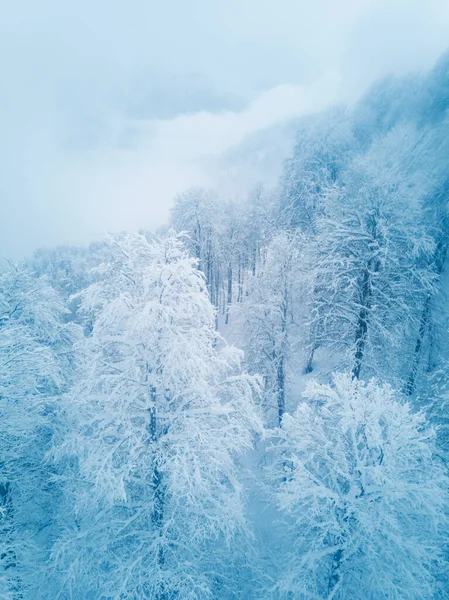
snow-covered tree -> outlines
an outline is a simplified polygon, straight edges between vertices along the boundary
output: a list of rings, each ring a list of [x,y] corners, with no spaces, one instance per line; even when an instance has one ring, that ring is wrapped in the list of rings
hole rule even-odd
[[[285,570],[280,576],[278,587],[282,597],[343,599],[380,598],[409,599],[438,597],[434,575],[442,558],[442,544],[448,528],[444,513],[448,495],[448,480],[445,468],[434,456],[435,431],[426,424],[424,414],[415,412],[387,385],[379,385],[375,380],[365,383],[347,374],[335,374],[332,386],[311,382],[304,393],[304,400],[293,415],[285,414],[275,449],[274,482],[276,500],[288,516],[292,537],[286,544]]]
[[[285,226],[301,230],[303,234],[314,234],[316,230],[316,220],[322,214],[327,193],[340,179],[350,157],[354,142],[350,119],[344,109],[333,109],[323,114],[304,120],[297,133],[297,139],[292,156],[285,161],[281,182],[279,205],[279,219]]]
[[[258,381],[240,371],[241,352],[218,343],[214,309],[210,302],[203,274],[197,268],[197,260],[188,257],[179,237],[171,231],[165,239],[152,244],[139,234],[120,235],[110,240],[108,260],[101,267],[103,277],[82,294],[81,310],[96,314],[92,334],[80,349],[84,364],[79,383],[67,399],[66,410],[70,431],[55,452],[59,458],[75,458],[74,481],[67,484],[73,495],[73,519],[69,530],[63,531],[54,549],[52,565],[59,577],[61,597],[88,597],[132,599],[197,599],[210,597],[220,578],[220,552],[211,553],[214,543],[230,544],[234,534],[245,531],[244,500],[236,466],[236,457],[251,447],[253,435],[261,426],[252,401]]]
[[[272,191],[265,189],[261,184],[257,184],[249,191],[246,208],[244,228],[246,233],[246,237],[245,242],[248,254],[248,262],[250,272],[254,277],[264,257],[264,251],[272,237],[276,234],[277,230],[276,224],[277,218],[277,195]]]
[[[273,204],[273,197],[257,184],[249,194],[247,199],[220,200],[214,193],[198,189],[190,189],[177,197],[173,206],[171,222],[174,228],[187,234],[185,242],[189,254],[198,260],[199,268],[204,272],[212,303],[224,314],[226,325],[229,320],[230,308],[234,302],[241,302],[243,298],[246,275],[250,271],[254,276],[262,256],[262,250],[267,244],[275,229],[270,212]]]
[[[368,373],[393,375],[398,379],[408,375],[404,369],[406,356],[411,359],[424,303],[432,288],[435,277],[432,261],[435,245],[422,221],[421,200],[426,192],[428,183],[416,167],[414,149],[420,137],[411,127],[400,127],[393,130],[353,162],[344,187],[336,187],[328,194],[326,213],[319,221],[317,238],[315,242],[315,300],[311,319],[316,342],[342,354],[343,364],[350,367],[357,378],[366,367]]]
[[[69,379],[72,359],[71,348],[77,333],[77,327],[62,324],[61,320],[65,310],[61,299],[45,279],[36,278],[30,270],[20,265],[10,267],[0,276],[0,406],[2,417],[0,437],[0,599],[31,597],[36,590],[38,565],[43,555],[43,544],[37,544],[39,532],[48,527],[52,519],[52,507],[57,495],[51,484],[51,470],[44,460],[52,432],[55,401]]]
[[[188,235],[185,241],[186,247],[190,255],[198,260],[198,266],[204,273],[211,301],[214,306],[218,306],[221,278],[218,258],[219,250],[217,246],[217,227],[220,223],[221,207],[218,198],[214,192],[200,188],[191,188],[176,197],[172,210],[171,221],[174,228],[179,231],[185,231]]]
[[[71,246],[61,246],[51,249],[40,249],[35,252],[32,258],[28,262],[28,266],[39,276],[45,276],[53,287],[66,299],[88,286],[93,282],[93,276],[92,269],[101,262],[102,243],[92,244],[87,248]]]
[[[245,240],[246,211],[236,201],[226,203],[223,207],[223,215],[221,221],[219,248],[219,258],[223,265],[226,286],[223,307],[225,314],[225,323],[228,324],[230,309],[234,300],[241,303],[243,296],[243,288],[245,276],[245,272],[248,268],[248,255]]]
[[[252,371],[262,375],[265,383],[265,400],[269,421],[271,410],[275,410],[278,425],[285,411],[287,374],[295,353],[295,341],[297,350],[298,322],[296,318],[299,314],[301,293],[301,280],[300,255],[298,249],[298,239],[286,233],[280,233],[271,242],[266,251],[266,258],[255,276],[250,277],[248,284],[248,293],[239,312],[243,331],[246,360]]]

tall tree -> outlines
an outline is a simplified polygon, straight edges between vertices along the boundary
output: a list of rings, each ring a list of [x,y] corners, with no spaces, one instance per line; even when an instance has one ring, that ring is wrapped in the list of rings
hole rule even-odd
[[[77,327],[61,323],[65,310],[61,299],[45,280],[34,277],[32,272],[22,265],[9,267],[0,277],[0,404],[2,415],[2,425],[0,435],[0,597],[15,600],[33,596],[37,589],[39,565],[45,550],[45,544],[37,544],[39,532],[50,526],[57,493],[51,483],[53,472],[45,463],[45,454],[48,450],[54,426],[55,405],[70,376],[72,358],[71,347],[77,334]]]
[[[261,427],[251,399],[258,381],[240,372],[241,353],[226,346],[217,351],[214,310],[209,299],[204,279],[195,259],[189,258],[179,237],[171,231],[165,239],[151,244],[141,235],[122,235],[111,240],[108,261],[102,266],[103,278],[83,293],[81,310],[96,313],[92,336],[85,341],[82,378],[67,401],[70,428],[56,455],[76,457],[81,483],[72,487],[75,521],[71,532],[63,533],[54,552],[55,563],[62,574],[61,587],[76,594],[101,593],[101,598],[209,598],[221,566],[212,562],[207,550],[216,538],[229,543],[236,532],[245,530],[244,503],[234,457],[251,447],[253,434]]]
[[[213,305],[218,307],[219,301],[219,294],[221,281],[218,257],[217,238],[217,226],[220,220],[218,216],[221,215],[221,207],[218,199],[214,192],[197,188],[192,188],[176,197],[172,210],[171,221],[174,228],[179,231],[184,231],[189,235],[185,242],[190,255],[198,260],[198,267],[204,272],[210,298]]]
[[[301,271],[299,263],[298,240],[287,233],[281,233],[274,237],[266,251],[266,258],[256,275],[250,278],[248,285],[248,295],[244,300],[240,313],[243,330],[246,360],[252,371],[262,374],[265,384],[265,403],[269,415],[275,410],[277,423],[280,424],[286,407],[286,394],[287,374],[295,352],[295,337],[298,332],[298,318],[300,303]]]
[[[351,152],[355,145],[350,117],[344,109],[333,109],[323,114],[304,120],[297,133],[297,140],[291,157],[284,162],[279,199],[279,212],[280,222],[288,228],[300,229],[302,233],[313,235],[316,231],[316,220],[323,212],[328,190],[341,180],[342,174],[351,156]]]
[[[421,202],[428,183],[414,165],[414,150],[420,136],[411,127],[396,128],[371,148],[369,152],[354,160],[347,178],[345,187],[335,187],[328,196],[326,215],[319,221],[319,234],[316,241],[317,262],[315,272],[317,297],[312,322],[319,339],[332,349],[345,352],[345,365],[350,365],[353,375],[358,378],[364,368],[379,375],[387,368],[388,372],[399,379],[405,377],[405,351],[409,359],[413,351],[413,340],[419,328],[422,306],[431,290],[435,279],[431,258],[436,246],[422,222]]]
[[[448,497],[449,483],[443,463],[434,459],[435,431],[427,425],[423,413],[415,413],[389,386],[359,381],[348,374],[336,374],[332,385],[310,383],[303,395],[304,401],[293,416],[285,415],[276,448],[274,472],[274,494],[289,519],[291,537],[286,542],[285,570],[280,575],[278,586],[282,597],[315,597],[331,599],[388,598],[407,599],[440,597],[436,571],[442,558],[443,542],[447,533],[445,508]]]

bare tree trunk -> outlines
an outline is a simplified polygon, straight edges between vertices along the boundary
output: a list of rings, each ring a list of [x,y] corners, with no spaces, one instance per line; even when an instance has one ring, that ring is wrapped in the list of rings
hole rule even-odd
[[[357,322],[355,338],[355,348],[354,365],[352,371],[353,378],[359,379],[365,351],[368,331],[368,324],[369,312],[371,305],[371,293],[372,295],[369,266],[367,266],[363,273],[362,280],[360,309]]]
[[[305,374],[310,374],[313,370],[313,362],[315,353],[320,345],[319,335],[318,334],[321,326],[320,321],[320,310],[318,300],[320,292],[319,291],[319,286],[315,284],[313,288],[313,294],[312,296],[314,299],[311,306],[311,315],[315,314],[316,316],[312,321],[309,329],[310,351],[304,371]]]
[[[257,261],[258,249],[257,245],[254,245],[254,247],[252,251],[252,263],[251,267],[252,271],[252,275],[254,276],[256,275]]]
[[[215,312],[215,329],[218,330],[218,326],[219,324],[218,319],[219,313],[220,291],[220,275],[218,271],[218,269],[216,269],[214,275],[215,281],[214,279],[215,299],[213,303],[212,301],[212,303],[216,309]]]
[[[226,313],[225,324],[228,324],[229,320],[229,313],[230,307],[232,303],[233,281],[233,272],[232,265],[233,264],[229,263],[228,267],[228,271],[227,294],[227,304]]]
[[[430,327],[431,314],[432,294],[429,294],[426,298],[421,316],[417,340],[416,341],[411,369],[407,383],[404,389],[404,393],[409,396],[413,394],[415,387],[416,379],[418,371],[422,348],[426,332]],[[438,244],[435,253],[434,259],[435,271],[439,277],[442,273],[447,253],[447,244],[445,239],[441,239]]]
[[[4,552],[0,554],[0,569],[6,573],[7,584],[12,595],[13,600],[21,600],[23,597],[21,581],[16,571],[17,567],[17,554],[14,548],[14,511],[11,484],[7,481],[0,483],[0,534],[4,542],[6,547]]]
[[[340,540],[336,540],[338,546],[332,557],[332,562],[328,579],[327,600],[333,600],[339,589],[342,584],[342,569],[345,558],[346,543],[348,538],[347,528],[351,518],[346,509],[340,509],[337,519],[342,521],[343,534]]]
[[[343,555],[343,550],[340,548],[334,553],[332,566],[331,567],[331,571],[328,582],[327,600],[332,600],[334,597],[340,583],[341,575],[341,566]]]
[[[287,286],[285,284],[284,287],[283,296],[281,306],[281,328],[283,340],[280,353],[278,357],[277,366],[277,385],[278,407],[278,421],[280,427],[285,410],[285,348],[287,332],[287,323],[289,304],[289,298]]]
[[[316,341],[312,346],[307,360],[306,366],[303,373],[307,374],[311,373],[313,370],[313,363],[315,351],[318,349],[319,345]]]
[[[237,303],[241,303],[243,299],[243,270],[242,266],[241,257],[239,257],[238,266],[238,292]]]
[[[420,321],[419,331],[415,346],[412,365],[408,380],[404,390],[404,393],[409,396],[413,394],[419,365],[422,346],[430,315],[431,295],[428,295],[425,302]]]
[[[285,413],[285,376],[284,359],[285,358],[281,357],[278,362],[277,371],[277,392],[278,414],[278,422],[279,426],[281,426],[284,413]]]
[[[154,529],[159,539],[156,561],[159,568],[163,568],[165,561],[164,549],[162,543],[162,533],[164,517],[164,501],[165,501],[162,477],[162,474],[158,466],[157,461],[153,456],[151,483],[153,494],[153,506],[151,516],[151,521]],[[150,419],[149,420],[149,431],[151,443],[155,446],[158,442],[157,403],[157,392],[156,387],[151,385],[150,392],[151,406],[149,410]],[[166,594],[162,586],[158,591],[155,600],[166,600]]]

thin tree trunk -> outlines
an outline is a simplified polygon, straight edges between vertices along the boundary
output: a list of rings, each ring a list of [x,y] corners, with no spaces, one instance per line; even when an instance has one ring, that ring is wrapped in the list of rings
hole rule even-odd
[[[335,597],[339,584],[340,586],[341,572],[341,566],[343,555],[343,549],[340,548],[334,553],[332,566],[331,567],[331,572],[329,577],[328,586],[327,600],[331,600]]]
[[[311,314],[316,314],[316,318],[312,320],[309,329],[309,338],[311,345],[309,354],[304,372],[306,374],[313,372],[313,363],[315,352],[319,348],[320,344],[318,333],[321,327],[320,320],[320,312],[318,300],[319,296],[319,287],[316,283],[313,288],[312,298],[314,299],[311,306]]]
[[[421,316],[418,336],[416,341],[411,369],[407,383],[404,389],[404,393],[409,396],[413,394],[415,387],[416,379],[418,371],[422,348],[426,331],[430,326],[432,294],[429,294],[426,298]],[[435,271],[438,277],[441,275],[447,255],[447,244],[445,239],[441,239],[438,244],[435,253],[434,259]]]
[[[238,266],[238,290],[237,303],[241,303],[243,299],[243,272],[241,260],[241,257],[239,257]]]
[[[12,595],[13,600],[21,600],[23,596],[21,589],[22,587],[20,579],[15,571],[17,567],[17,555],[13,545],[14,525],[14,512],[11,484],[7,481],[0,484],[0,534],[5,544],[6,548],[4,552],[0,554],[0,567],[2,571],[6,573],[7,584]]]
[[[354,365],[352,371],[353,378],[359,379],[365,352],[368,330],[368,321],[371,302],[371,284],[369,270],[368,266],[363,273],[361,295],[361,306],[357,322],[355,338],[355,348]]]
[[[285,413],[285,376],[284,359],[285,358],[281,357],[278,362],[277,371],[277,388],[278,410],[278,423],[281,427],[284,413]]]
[[[429,319],[430,313],[431,295],[429,294],[426,299],[420,321],[419,331],[415,346],[412,365],[408,380],[404,390],[404,393],[409,396],[413,394],[419,365],[422,346]]]
[[[308,358],[306,366],[303,373],[307,374],[311,373],[313,370],[313,363],[315,351],[318,349],[319,345],[318,343],[314,343],[311,348]]]
[[[215,270],[214,278],[214,294],[215,298],[213,304],[215,308],[215,329],[218,330],[219,323],[219,319],[220,297],[220,291],[221,285],[220,278],[218,270]]]
[[[232,265],[233,264],[229,263],[228,267],[228,271],[227,294],[227,302],[226,313],[225,324],[228,324],[229,320],[229,315],[230,307],[232,303],[233,281],[233,272]]]
[[[255,276],[256,274],[257,262],[257,258],[258,250],[257,245],[255,245],[252,251],[252,275]]]
[[[287,332],[287,322],[289,302],[288,290],[285,284],[284,286],[283,295],[281,306],[281,323],[282,339],[281,351],[278,357],[277,366],[277,382],[278,404],[278,418],[279,426],[281,426],[283,417],[285,410],[285,348]]]
[[[162,474],[159,469],[156,461],[154,458],[152,473],[153,507],[151,516],[151,520],[159,538],[162,538],[162,531],[164,515],[164,493],[162,481]],[[156,388],[151,385],[150,390],[151,406],[149,410],[150,419],[149,424],[149,431],[151,442],[155,447],[158,440],[157,405],[156,406],[157,397]],[[161,542],[158,549],[157,562],[160,567],[164,566],[165,558]]]
[[[339,589],[342,584],[342,566],[345,559],[345,553],[346,543],[348,536],[347,528],[349,524],[350,518],[346,508],[339,513],[341,515],[343,534],[341,539],[337,542],[339,547],[337,549],[333,554],[331,567],[328,580],[327,600],[333,600]],[[339,522],[340,520],[340,516],[336,515]]]

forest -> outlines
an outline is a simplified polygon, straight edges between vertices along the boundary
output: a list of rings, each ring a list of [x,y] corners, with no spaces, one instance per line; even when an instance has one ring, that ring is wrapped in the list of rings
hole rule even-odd
[[[380,80],[353,107],[340,106],[302,119],[276,187],[255,183],[243,198],[224,198],[218,189],[189,189],[175,197],[169,223],[158,231],[120,232],[84,247],[43,248],[21,263],[7,263],[0,276],[0,600],[408,600],[449,599],[449,335],[448,272],[449,212],[449,55],[443,56],[431,71]]]

